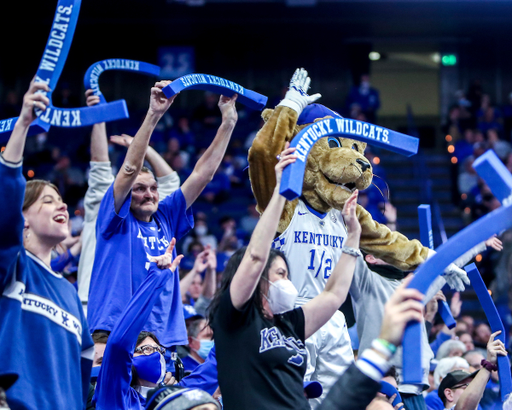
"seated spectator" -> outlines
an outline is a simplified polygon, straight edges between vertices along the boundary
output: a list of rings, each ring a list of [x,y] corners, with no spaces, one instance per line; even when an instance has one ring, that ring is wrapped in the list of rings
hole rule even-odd
[[[474,157],[471,155],[464,159],[459,169],[459,173],[457,181],[458,190],[460,194],[468,194],[477,186],[479,177],[476,171],[473,167]]]
[[[487,345],[487,343],[491,335],[491,331],[489,326],[485,323],[481,322],[475,326],[473,334],[473,340],[475,347],[483,348],[485,349]]]
[[[466,315],[462,315],[460,318],[460,320],[464,321],[467,325],[467,329],[468,333],[472,334],[473,333],[474,323],[474,319],[472,316]]]
[[[481,349],[475,350],[476,349],[468,351],[464,353],[463,357],[468,363],[472,371],[478,370],[482,367],[481,363],[485,358],[481,351]]]
[[[461,357],[466,351],[465,344],[458,340],[447,340],[440,346],[437,352],[436,359],[440,360],[447,357],[452,357],[457,356]]]
[[[195,153],[195,146],[194,148],[195,140],[195,136],[191,129],[188,117],[186,116],[182,116],[178,118],[176,126],[172,128],[169,133],[169,139],[175,138],[184,149],[191,154]]]
[[[501,139],[497,130],[492,128],[486,132],[488,147],[494,150],[498,157],[504,162],[509,154],[512,152],[512,147],[510,143],[506,141]]]
[[[441,382],[446,376],[451,371],[464,369],[465,370],[469,370],[469,365],[466,360],[460,357],[456,356],[454,357],[450,357],[439,360],[435,369],[433,378],[434,384],[434,389],[426,395],[425,400],[426,405],[429,410],[444,410],[444,405],[440,398],[439,399],[438,390]]]
[[[475,346],[474,347],[473,339],[470,333],[465,331],[459,331],[455,333],[455,334],[461,342],[463,342],[466,348],[466,352],[470,352],[470,351],[474,350]]]
[[[213,333],[206,320],[204,317],[199,317],[195,319],[190,319],[187,324],[188,344],[190,351],[189,355],[183,358],[182,361],[184,366],[185,374],[192,372],[200,364],[204,363],[210,351],[214,345],[214,341],[212,339]]]
[[[144,408],[147,393],[149,388],[158,386],[166,380],[171,383],[175,381],[166,372],[165,350],[154,333],[142,330],[146,325],[159,294],[165,289],[165,284],[175,272],[183,255],[178,256],[173,260],[172,256],[176,241],[173,237],[165,254],[152,258],[146,278],[135,292],[124,311],[120,317],[108,339],[97,381],[96,389],[93,400],[98,410],[108,409],[125,410],[140,410]]]
[[[473,154],[473,146],[475,142],[475,138],[474,131],[469,128],[464,131],[464,138],[457,141],[454,145],[455,151],[454,149],[454,154],[457,159],[459,164],[462,164],[465,159]]]
[[[220,410],[221,408],[218,402],[209,394],[203,390],[186,388],[178,386],[167,386],[162,388],[150,390],[148,393],[148,402],[145,409],[147,410]]]
[[[246,232],[250,237],[256,225],[259,220],[260,216],[259,212],[256,209],[256,204],[252,204],[248,205],[247,210],[247,215],[246,215],[240,219],[240,226],[242,230]]]

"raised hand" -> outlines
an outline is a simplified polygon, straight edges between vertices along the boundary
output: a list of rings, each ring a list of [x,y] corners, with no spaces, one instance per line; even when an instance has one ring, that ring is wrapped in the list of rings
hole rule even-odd
[[[197,255],[195,260],[194,263],[193,269],[198,273],[203,272],[206,268],[208,264],[207,258],[210,251],[210,247],[211,246],[207,245],[204,250]]]
[[[118,145],[123,146],[127,148],[129,147],[133,140],[133,137],[130,136],[126,134],[121,134],[123,135],[113,135],[110,137],[110,141]]]
[[[227,122],[231,122],[236,123],[238,116],[236,108],[235,103],[238,97],[238,94],[234,94],[231,98],[223,95],[221,95],[219,99],[218,106],[221,112],[222,116],[222,121],[223,123]]]
[[[349,234],[360,236],[361,230],[361,226],[357,217],[356,212],[357,206],[358,190],[356,189],[345,203],[342,211],[342,215],[346,225],[347,225],[347,230]]]
[[[503,249],[503,245],[501,240],[495,235],[492,236],[492,237],[485,241],[485,244],[488,248],[491,247],[497,251],[502,251]]]
[[[413,274],[409,274],[406,278],[389,299],[384,308],[384,315],[379,338],[383,339],[396,346],[401,344],[405,327],[410,320],[420,322],[423,315],[423,306],[422,301],[425,296],[416,289],[406,287],[413,278]]]
[[[285,142],[285,148],[278,157],[278,162],[275,167],[276,177],[276,188],[279,189],[281,179],[284,168],[290,164],[296,162],[297,156],[292,153],[297,149],[293,147],[290,149],[290,142]]]
[[[152,262],[156,262],[158,268],[163,269],[169,269],[173,272],[175,272],[184,255],[178,255],[173,261],[172,255],[176,242],[176,238],[172,238],[171,242],[170,242],[169,246],[164,254],[156,257],[153,257],[149,260]]]
[[[497,355],[507,356],[507,352],[503,343],[501,340],[495,340],[495,337],[501,333],[501,331],[497,331],[492,334],[489,339],[487,346],[487,360],[493,364],[497,364]]]
[[[162,89],[171,83],[172,81],[167,80],[163,80],[155,83],[155,84],[151,89],[150,105],[149,110],[153,113],[157,115],[162,116],[168,109],[172,104],[177,94],[168,99],[163,92]]]
[[[19,119],[22,123],[26,126],[30,125],[37,117],[33,109],[38,109],[45,111],[50,104],[50,100],[42,91],[49,92],[50,90],[49,86],[44,82],[35,82],[33,79],[28,90],[25,94],[23,98],[23,103]]]
[[[92,89],[88,89],[85,93],[86,99],[86,105],[90,107],[96,105],[100,103],[100,97],[93,94],[94,91]]]
[[[308,91],[311,80],[308,76],[308,72],[302,68],[298,68],[293,75],[290,81],[289,89],[286,94],[285,97],[278,105],[286,106],[294,110],[300,115],[300,114],[306,106],[318,100],[321,96],[319,93],[309,96]]]

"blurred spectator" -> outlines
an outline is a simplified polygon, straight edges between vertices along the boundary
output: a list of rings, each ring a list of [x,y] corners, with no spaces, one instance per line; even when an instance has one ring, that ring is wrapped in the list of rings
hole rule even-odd
[[[500,159],[504,162],[509,154],[512,152],[512,147],[510,143],[499,138],[498,130],[494,128],[487,129],[487,139],[488,147],[494,150]]]
[[[219,98],[217,95],[208,91],[204,93],[204,98],[201,104],[194,110],[192,118],[195,132],[203,135],[196,139],[196,146],[199,148],[204,148],[208,146],[215,135],[217,129],[221,123],[222,118],[217,105]]]
[[[183,358],[182,359],[185,372],[192,372],[201,364],[205,361],[210,351],[214,345],[214,341],[212,339],[213,333],[204,317],[190,320],[187,324],[188,344],[190,351],[189,355]]]
[[[170,129],[169,136],[170,139],[177,139],[180,145],[188,152],[192,154],[196,151],[194,146],[195,142],[195,136],[191,129],[188,117],[186,116],[179,117],[176,126]]]
[[[478,127],[484,134],[490,129],[495,129],[501,132],[503,129],[501,122],[499,118],[499,113],[497,109],[491,105],[487,105],[483,101],[482,107],[477,114],[478,120]]]
[[[474,349],[475,350],[470,350],[466,352],[463,356],[464,359],[468,362],[469,366],[473,369],[472,371],[478,370],[482,367],[481,363],[483,359],[485,359],[484,355],[482,353],[481,349],[476,350]]]
[[[464,343],[467,352],[471,351],[475,348],[471,334],[471,333],[463,331],[456,332],[457,339],[463,343]]]
[[[229,197],[229,195],[231,188],[231,183],[229,178],[224,171],[224,170],[219,167],[216,171],[214,175],[212,180],[207,184],[205,188],[202,192],[200,196],[201,199],[207,202],[215,204],[219,204],[226,201]]]
[[[246,215],[240,219],[240,226],[246,233],[250,235],[254,229],[260,217],[259,213],[256,209],[256,204],[254,203],[249,205],[248,204],[247,211],[247,215]]]
[[[440,360],[447,357],[452,357],[456,356],[461,357],[466,351],[465,344],[458,340],[447,340],[440,346],[437,352],[436,359]]]
[[[475,347],[486,348],[489,339],[491,335],[491,331],[489,326],[485,323],[480,323],[475,326],[473,335],[473,339]]]
[[[362,74],[360,80],[360,84],[352,86],[349,92],[346,102],[346,106],[352,118],[356,118],[360,112],[364,113],[369,123],[376,123],[376,114],[380,106],[380,99],[378,90],[372,87],[371,87],[369,74]]]
[[[478,175],[473,167],[474,157],[472,156],[467,156],[461,164],[460,171],[458,177],[458,190],[460,194],[467,194],[471,192],[477,185],[479,176]]]
[[[216,236],[212,234],[210,227],[208,223],[208,219],[207,215],[203,212],[198,212],[195,216],[195,222],[194,227],[186,238],[184,239],[182,247],[185,252],[190,252],[189,245],[193,242],[200,242],[204,246],[209,246],[214,250],[218,247],[218,242]]]
[[[470,128],[469,128],[464,131],[464,138],[457,140],[454,146],[455,147],[454,154],[457,159],[459,164],[462,164],[465,159],[473,154],[473,148],[475,141],[475,135],[474,131]]]
[[[512,129],[512,91],[508,96],[507,102],[504,106],[503,105],[501,110],[503,115],[504,137],[505,140],[510,141],[512,140],[512,133],[511,135]]]
[[[472,316],[466,315],[464,315],[460,317],[460,320],[464,321],[466,324],[468,328],[467,329],[468,333],[472,334],[472,333],[474,329],[474,319]]]

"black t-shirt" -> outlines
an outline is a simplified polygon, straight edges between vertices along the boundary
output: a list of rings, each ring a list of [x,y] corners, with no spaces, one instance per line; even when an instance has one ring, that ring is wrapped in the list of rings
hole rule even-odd
[[[304,314],[301,307],[280,315],[274,316],[273,320],[265,318],[250,302],[239,311],[232,305],[229,289],[222,294],[213,326],[215,338],[219,385],[225,410],[245,410],[280,409],[309,410],[310,407],[303,391],[303,379],[307,365],[307,351],[304,346],[305,328]]]

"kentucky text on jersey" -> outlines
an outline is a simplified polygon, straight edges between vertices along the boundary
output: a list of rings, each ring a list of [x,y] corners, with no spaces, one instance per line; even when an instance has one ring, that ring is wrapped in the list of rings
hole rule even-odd
[[[48,107],[40,117],[41,120],[52,125],[58,126],[71,127],[81,127],[80,109],[61,109],[53,107]]]
[[[269,329],[265,328],[260,331],[261,339],[259,354],[275,348],[286,348],[289,350],[293,350],[298,353],[287,361],[294,365],[298,366],[302,365],[307,354],[305,347],[302,341],[298,340],[293,337],[288,337],[283,336],[279,329],[275,326]]]
[[[306,128],[304,132],[296,146],[296,154],[301,162],[306,162],[307,156],[314,143],[320,138],[330,135],[336,135],[336,133],[350,134],[372,139],[377,141],[381,141],[389,144],[389,130],[371,124],[349,119],[327,119],[317,122]]]
[[[62,6],[58,6],[50,36],[43,55],[39,69],[53,72],[61,52],[69,25],[70,18],[68,16],[72,13],[73,6],[66,7]]]
[[[234,91],[239,94],[244,94],[244,88],[238,84],[228,80],[214,76],[209,75],[197,74],[192,74],[181,77],[180,80],[185,87],[197,84],[213,84],[225,87],[230,89]]]
[[[335,235],[321,234],[317,234],[312,232],[304,231],[294,231],[294,243],[300,243],[317,245],[322,246],[330,246],[334,248],[343,248],[343,243],[344,237]]]

